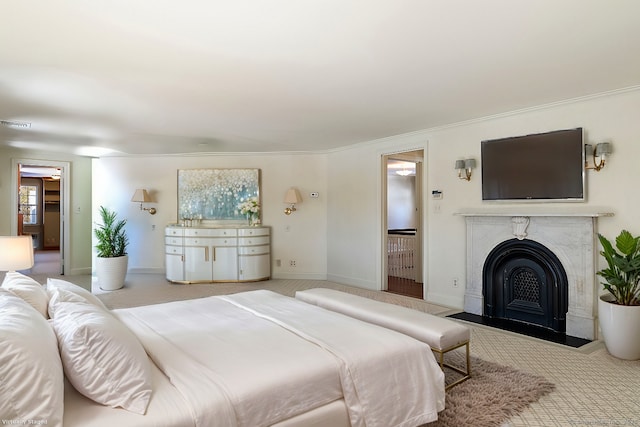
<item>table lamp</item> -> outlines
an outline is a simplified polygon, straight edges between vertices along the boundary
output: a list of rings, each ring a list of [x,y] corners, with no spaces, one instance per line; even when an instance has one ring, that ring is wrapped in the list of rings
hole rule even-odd
[[[0,236],[0,271],[13,271],[29,269],[34,265],[34,254],[32,238],[31,236]]]

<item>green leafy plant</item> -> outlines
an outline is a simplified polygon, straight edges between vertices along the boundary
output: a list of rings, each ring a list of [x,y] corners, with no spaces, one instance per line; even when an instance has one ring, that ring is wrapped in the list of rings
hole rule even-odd
[[[117,214],[101,206],[99,211],[102,219],[102,224],[97,224],[97,228],[93,229],[98,242],[96,246],[98,257],[107,258],[123,256],[127,254],[126,249],[129,242],[124,227],[127,220],[117,220]]]
[[[614,242],[616,243],[615,249],[609,240],[600,234],[598,236],[603,249],[600,253],[606,260],[608,267],[596,273],[604,278],[607,282],[601,282],[605,289],[611,293],[615,299],[615,302],[621,305],[640,305],[640,237],[634,237],[631,233],[623,229]]]

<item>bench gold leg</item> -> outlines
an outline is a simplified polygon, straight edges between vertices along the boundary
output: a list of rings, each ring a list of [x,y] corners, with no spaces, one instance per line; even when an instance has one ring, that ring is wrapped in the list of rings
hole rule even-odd
[[[454,386],[470,378],[471,376],[470,351],[469,344],[469,340],[458,345],[443,350],[435,349],[431,349],[438,354],[439,363],[444,372],[445,367],[450,369],[462,375],[462,377],[450,384],[445,387],[445,390],[448,390]],[[466,354],[466,369],[464,369],[445,363],[444,358],[444,354],[464,346],[465,346]]]

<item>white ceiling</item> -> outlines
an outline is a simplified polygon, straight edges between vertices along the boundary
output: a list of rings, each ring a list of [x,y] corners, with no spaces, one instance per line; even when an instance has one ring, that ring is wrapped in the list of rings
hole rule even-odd
[[[0,144],[94,156],[96,147],[114,154],[144,154],[217,152],[322,151],[404,133],[628,87],[640,85],[640,0],[180,0],[69,0],[49,1],[19,0],[3,5],[0,21],[0,120],[30,123],[30,128],[0,127]]]

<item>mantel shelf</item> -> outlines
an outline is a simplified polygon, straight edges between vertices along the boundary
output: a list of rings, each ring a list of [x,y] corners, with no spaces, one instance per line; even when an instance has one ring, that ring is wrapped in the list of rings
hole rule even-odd
[[[569,208],[562,208],[554,209],[547,207],[542,208],[536,207],[511,207],[500,208],[473,208],[457,211],[454,215],[469,217],[485,217],[508,216],[513,217],[517,216],[530,217],[538,216],[539,217],[609,217],[615,215],[610,209],[599,207]]]

